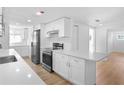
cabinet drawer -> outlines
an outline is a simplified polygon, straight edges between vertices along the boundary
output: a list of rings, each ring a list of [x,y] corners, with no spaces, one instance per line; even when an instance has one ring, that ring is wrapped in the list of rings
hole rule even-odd
[[[76,66],[77,67],[81,67],[79,66],[85,63],[85,60],[76,58],[74,57],[70,57],[71,62],[70,60],[71,63],[69,64]]]

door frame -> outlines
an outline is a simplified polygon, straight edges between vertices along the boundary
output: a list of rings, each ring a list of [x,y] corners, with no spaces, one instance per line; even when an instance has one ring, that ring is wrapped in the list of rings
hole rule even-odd
[[[108,34],[111,32],[119,32],[123,31],[124,33],[124,29],[108,29],[106,35],[107,39],[106,40],[106,51],[109,55],[110,51],[109,53],[109,47],[108,42],[109,44],[108,40],[109,36]]]

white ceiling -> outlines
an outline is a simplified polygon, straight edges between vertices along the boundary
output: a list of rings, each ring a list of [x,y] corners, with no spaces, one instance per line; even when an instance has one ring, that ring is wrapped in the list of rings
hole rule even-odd
[[[76,22],[85,23],[89,25],[95,26],[98,25],[95,21],[95,19],[100,19],[100,23],[104,24],[112,22],[121,21],[123,21],[124,17],[124,8],[105,8],[93,7],[95,8],[89,7],[90,8],[82,7],[6,7],[4,12],[5,14],[5,19],[7,23],[13,24],[18,23],[24,25],[32,25],[41,23],[45,23],[61,17],[70,17],[74,19],[75,21]],[[43,15],[39,16],[35,15],[37,14],[35,13],[39,11],[44,11],[45,13]],[[27,20],[30,19],[32,20],[31,23],[28,23]]]

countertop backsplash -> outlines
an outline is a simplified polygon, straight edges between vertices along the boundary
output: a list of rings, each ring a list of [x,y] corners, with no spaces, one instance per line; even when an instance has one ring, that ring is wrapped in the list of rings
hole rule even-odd
[[[69,38],[49,38],[46,40],[47,44],[46,42],[47,46],[48,47],[52,47],[53,45],[53,43],[63,43],[64,45],[64,50],[71,50],[71,39]]]

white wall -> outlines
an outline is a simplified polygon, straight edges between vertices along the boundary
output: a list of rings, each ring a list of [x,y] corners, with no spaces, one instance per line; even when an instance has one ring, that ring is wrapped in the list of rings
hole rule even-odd
[[[71,41],[72,45],[71,43],[71,49],[74,51],[78,51],[79,47],[79,26],[78,25],[74,25],[72,31],[72,43]]]
[[[28,56],[31,57],[31,45],[32,39],[33,27],[29,29],[28,34],[28,38],[27,42],[28,48]]]
[[[80,24],[82,23],[78,24],[80,23],[76,23],[76,27],[74,27],[72,34],[71,48],[73,48],[71,50],[73,51],[77,51],[87,53],[89,52],[89,26],[85,24]],[[77,33],[74,31],[77,30]],[[77,44],[79,45],[76,45]]]
[[[110,30],[120,30],[124,29],[124,22],[120,22],[122,21],[118,22],[115,22],[107,24],[104,25],[96,28],[96,52],[100,52],[107,53],[107,32]]]
[[[79,50],[80,52],[89,53],[89,26],[84,24],[79,24]]]
[[[102,27],[100,28],[96,28],[96,46],[95,44],[96,48],[96,52],[101,52],[106,53],[107,49],[106,48],[107,44],[106,46],[106,42],[107,34],[106,36],[107,32],[107,28]]]

